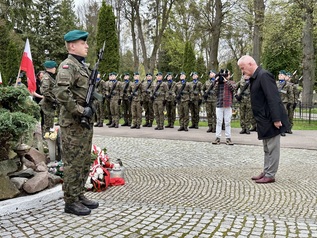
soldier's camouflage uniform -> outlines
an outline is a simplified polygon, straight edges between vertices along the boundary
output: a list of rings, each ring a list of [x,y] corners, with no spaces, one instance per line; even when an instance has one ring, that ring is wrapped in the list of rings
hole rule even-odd
[[[80,123],[85,104],[85,99],[87,92],[90,72],[89,71],[87,65],[78,61],[78,60],[70,54],[67,59],[62,62],[59,67],[57,77],[57,86],[55,90],[56,99],[61,106],[60,119],[60,126],[62,142],[62,158],[64,165],[64,181],[63,185],[64,195],[64,199],[66,203],[73,203],[79,200],[79,195],[85,194],[84,185],[88,177],[91,161],[92,136],[93,136],[92,122],[90,122],[91,126],[90,129],[83,127]]]
[[[144,90],[142,92],[143,106],[145,113],[145,117],[146,123],[143,125],[146,126],[150,126],[151,128],[154,119],[153,102],[150,97],[151,97],[152,91],[151,93],[152,88],[153,80],[149,81],[145,81],[143,84],[143,88]]]
[[[235,90],[237,95],[241,96],[241,100],[239,103],[240,123],[240,125],[243,131],[248,133],[250,128],[252,124],[253,112],[252,114],[251,103],[250,87],[249,80],[245,80],[243,77],[236,85],[236,89]]]
[[[215,133],[216,129],[216,106],[217,98],[213,87],[214,87],[215,82],[213,81],[216,79],[212,78],[208,80],[207,80],[203,86],[204,99],[207,116],[208,126],[209,128],[207,132],[211,132]]]
[[[288,111],[289,122],[291,123],[291,127],[292,129],[293,125],[294,112],[298,102],[299,97],[299,93],[300,93],[298,88],[298,84],[295,84],[291,83],[291,84],[293,88],[293,100],[289,106]]]
[[[132,115],[131,114],[131,103],[129,100],[128,89],[131,83],[130,80],[125,80],[125,81],[121,83],[122,97],[122,106],[123,114],[124,124],[121,126],[130,126],[131,124]]]
[[[176,98],[178,104],[178,108],[179,122],[180,126],[179,130],[188,130],[189,118],[189,105],[191,94],[191,88],[190,83],[184,82],[186,84],[182,92],[181,91],[183,85],[182,81],[181,81],[177,83],[175,88]]]
[[[104,104],[105,110],[106,111],[105,118],[107,117],[108,119],[108,123],[105,125],[111,125],[112,123],[112,117],[110,107],[110,97],[108,88],[109,88],[111,83],[109,79],[108,81],[105,81],[104,88],[102,90],[104,97],[105,95],[105,100]]]
[[[112,124],[108,126],[118,128],[119,124],[120,114],[120,108],[122,97],[122,87],[120,82],[116,80],[112,80],[109,84],[109,87],[107,87],[107,95],[110,95],[110,112],[112,116]]]
[[[153,101],[153,109],[157,126],[155,129],[162,130],[164,127],[164,107],[166,103],[166,93],[168,89],[167,84],[161,80],[162,81],[157,81],[156,83],[152,85],[152,96],[151,94]]]
[[[104,113],[104,100],[102,101],[96,100],[94,101],[95,111],[96,109],[95,118],[95,122],[96,122],[95,126],[102,127],[105,118]],[[103,91],[105,87],[106,82],[104,80],[100,80],[97,85],[95,91],[104,97],[104,95]]]
[[[43,136],[46,132],[50,132],[50,128],[54,128],[54,120],[57,103],[53,90],[54,89],[56,84],[55,75],[51,73],[46,71],[43,75],[42,81],[40,89],[41,93],[44,97],[40,102],[39,104],[44,114],[44,123],[43,130],[44,128]]]
[[[278,90],[280,94],[281,99],[286,111],[288,111],[288,107],[290,107],[294,101],[294,98],[293,87],[291,83],[284,80],[282,81],[277,81],[277,84]]]
[[[198,79],[196,80],[195,80],[190,83],[191,87],[191,100],[189,105],[189,109],[191,114],[191,119],[192,125],[188,128],[194,128],[198,129],[199,121],[199,116],[200,108],[202,101],[202,89],[203,85]]]
[[[132,130],[134,128],[140,129],[140,128],[142,121],[142,105],[141,107],[142,99],[142,89],[143,91],[142,85],[143,87],[142,82],[138,81],[138,83],[135,82],[131,83],[130,84],[130,88],[129,86],[128,92],[130,96],[131,100],[131,104],[132,122],[131,126]]]
[[[167,90],[166,99],[166,110],[168,125],[167,124],[166,128],[174,128],[174,124],[176,119],[176,105],[175,96],[176,98],[175,92],[176,82],[172,81],[174,80],[169,80],[167,84],[168,92]]]

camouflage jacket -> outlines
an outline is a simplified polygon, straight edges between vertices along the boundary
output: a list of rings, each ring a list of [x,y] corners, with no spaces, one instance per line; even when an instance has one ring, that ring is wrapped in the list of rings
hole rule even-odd
[[[204,100],[207,102],[216,102],[217,99],[216,94],[214,89],[215,83],[215,82],[210,79],[208,80],[207,80],[203,86],[202,90],[203,92]],[[213,87],[212,85],[213,83]]]
[[[190,83],[191,87],[191,97],[192,101],[195,101],[202,100],[202,92],[203,84],[199,81],[195,82],[197,83],[192,82]]]
[[[176,85],[175,89],[176,99],[179,102],[186,102],[191,100],[191,87],[190,83],[186,82],[185,81],[185,85],[184,89],[183,86],[182,82],[178,82]],[[182,89],[183,87],[183,91]]]
[[[56,86],[54,90],[54,93],[59,104],[62,105],[60,113],[60,125],[65,127],[71,124],[76,123],[80,123],[81,117],[84,110],[86,94],[87,94],[89,83],[89,78],[90,72],[86,64],[80,63],[73,55],[68,55],[68,58],[63,61],[59,66],[58,70]]]
[[[176,96],[175,91],[176,86],[176,82],[172,81],[170,82],[168,82],[167,85],[167,90],[168,88],[166,95],[166,100],[169,101],[174,101]]]
[[[165,82],[161,81],[160,83],[158,82],[157,82],[154,84],[152,84],[151,97],[152,100],[155,101],[162,101],[166,100],[166,94],[168,90],[167,84]]]
[[[40,102],[40,105],[44,105],[51,106],[55,103],[56,103],[56,99],[53,91],[56,85],[56,81],[49,72],[45,72],[43,75],[43,79],[42,80],[40,89],[41,93],[44,97]]]

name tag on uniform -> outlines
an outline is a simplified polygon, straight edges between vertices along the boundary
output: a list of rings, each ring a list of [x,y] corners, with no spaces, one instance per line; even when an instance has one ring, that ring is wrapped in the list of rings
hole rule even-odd
[[[279,92],[286,94],[287,92],[288,91],[282,90]]]

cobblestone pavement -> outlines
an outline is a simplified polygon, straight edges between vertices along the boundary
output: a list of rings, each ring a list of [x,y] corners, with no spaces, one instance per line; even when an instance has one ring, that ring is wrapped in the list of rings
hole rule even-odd
[[[126,168],[126,186],[112,187],[103,192],[97,193],[88,192],[88,196],[100,202],[100,207],[92,211],[91,216],[79,217],[63,213],[64,203],[62,199],[51,202],[40,208],[16,213],[0,217],[1,230],[0,237],[142,237],[266,237],[317,237],[317,183],[315,178],[317,167],[317,150],[282,148],[281,159],[276,183],[262,185],[256,184],[249,178],[261,171],[263,164],[262,146],[241,145],[229,146],[223,144],[214,146],[209,142],[200,142],[145,138],[116,137],[95,135],[94,143],[101,147],[106,147],[112,160],[120,158]]]

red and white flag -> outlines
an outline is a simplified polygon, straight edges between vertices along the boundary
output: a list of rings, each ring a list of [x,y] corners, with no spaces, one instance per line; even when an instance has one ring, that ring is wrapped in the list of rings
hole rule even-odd
[[[26,72],[28,88],[28,89],[32,94],[35,90],[36,92],[36,80],[34,68],[30,47],[29,41],[27,38],[26,42],[22,58],[20,66],[20,70]]]
[[[0,84],[2,84],[2,76],[0,71]]]

